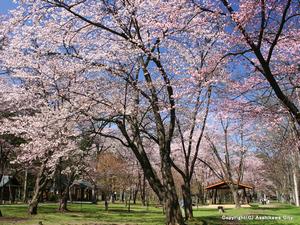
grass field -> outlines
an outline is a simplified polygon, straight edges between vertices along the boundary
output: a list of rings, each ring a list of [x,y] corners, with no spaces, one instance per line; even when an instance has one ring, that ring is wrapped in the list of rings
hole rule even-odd
[[[45,225],[123,225],[127,224],[134,225],[164,225],[164,216],[161,208],[150,207],[148,209],[139,205],[132,206],[132,212],[127,212],[127,208],[122,204],[109,204],[110,208],[108,212],[104,211],[104,207],[101,202],[97,205],[85,204],[73,204],[69,205],[70,212],[63,213],[57,212],[57,204],[40,204],[38,215],[30,216],[26,213],[27,205],[1,205],[0,207],[3,215],[0,219],[0,224],[3,225],[19,224],[24,225],[38,225],[40,221]],[[282,204],[274,203],[266,206],[252,205],[252,208],[230,209],[226,209],[224,214],[220,215],[217,209],[199,208],[195,208],[194,215],[195,219],[187,224],[192,225],[242,225],[246,224],[255,225],[277,225],[281,224],[288,225],[300,225],[300,208]]]

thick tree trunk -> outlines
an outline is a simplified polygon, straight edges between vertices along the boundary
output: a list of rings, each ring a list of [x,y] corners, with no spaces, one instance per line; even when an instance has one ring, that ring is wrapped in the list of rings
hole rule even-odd
[[[34,215],[37,214],[37,210],[39,199],[41,195],[42,190],[45,186],[47,182],[47,179],[44,174],[45,170],[46,162],[44,162],[41,166],[38,174],[36,180],[35,184],[34,193],[32,198],[29,204],[28,208],[28,212],[30,215]]]
[[[62,212],[68,211],[67,207],[67,203],[69,192],[69,185],[68,188],[67,186],[61,196],[59,206],[59,211]]]
[[[152,166],[148,157],[144,149],[142,140],[139,135],[139,130],[136,134],[138,138],[134,141],[132,141],[123,123],[119,123],[118,126],[120,130],[126,139],[131,149],[135,155],[141,166],[149,184],[158,197],[160,201],[163,201],[166,208],[166,225],[184,225],[184,219],[183,219],[178,200],[175,186],[171,169],[172,169],[170,155],[171,151],[170,144],[172,136],[172,131],[171,127],[174,127],[175,121],[172,117],[172,124],[169,130],[169,137],[166,137],[164,130],[163,124],[159,114],[159,109],[155,102],[157,102],[156,92],[152,87],[152,93],[153,101],[152,105],[157,127],[156,126],[158,135],[160,152],[161,166],[162,179],[160,180]],[[145,66],[144,67],[145,76],[147,81],[151,85],[151,79],[147,70]],[[133,124],[133,130],[136,130],[136,128]],[[176,116],[172,114],[173,118]],[[134,123],[138,125],[138,122]]]
[[[39,195],[37,195],[35,194],[29,204],[28,210],[28,214],[32,215],[36,215],[37,214],[37,210],[38,204]]]
[[[177,195],[174,181],[171,169],[170,157],[167,153],[166,155],[162,155],[162,168],[161,168],[164,187],[164,201],[166,220],[166,225],[183,225],[185,224],[179,204]]]
[[[188,181],[185,181],[185,185],[184,183],[181,188],[182,188],[182,192],[184,205],[185,219],[187,220],[193,218],[192,200],[191,189],[190,190],[190,185]]]
[[[62,212],[68,211],[67,206],[67,197],[64,197],[60,199],[59,211]]]
[[[171,189],[171,190],[166,191],[165,196],[165,200],[164,204],[166,220],[166,225],[185,225],[184,220],[182,216],[181,210],[178,203],[178,199],[176,195],[174,195],[174,190]]]
[[[241,208],[240,199],[240,197],[238,193],[238,192],[239,191],[234,188],[230,188],[232,193],[235,205],[235,208]]]

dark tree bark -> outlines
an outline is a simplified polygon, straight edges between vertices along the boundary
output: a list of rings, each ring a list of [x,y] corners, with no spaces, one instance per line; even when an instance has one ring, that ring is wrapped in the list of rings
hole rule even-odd
[[[29,204],[28,211],[29,214],[31,215],[35,215],[37,214],[38,202],[39,197],[40,199],[40,195],[41,193],[37,190],[35,190],[35,192]]]
[[[164,183],[165,190],[164,191],[164,203],[166,219],[166,224],[169,225],[174,225],[178,224],[182,225],[185,224],[184,219],[183,219],[177,195],[174,181],[171,170],[172,168],[171,164],[171,160],[168,154],[164,155],[162,155],[163,162],[162,163],[162,175]]]
[[[294,17],[298,15],[296,14],[289,15],[290,9],[292,6],[292,0],[289,0],[282,4],[283,8],[281,15],[278,15],[278,27],[274,27],[274,34],[272,38],[266,39],[269,46],[268,50],[263,43],[265,37],[264,33],[269,29],[267,22],[269,19],[265,13],[261,13],[261,19],[260,30],[258,30],[256,34],[251,34],[243,24],[236,20],[233,20],[237,29],[240,31],[244,38],[246,44],[248,45],[258,61],[258,65],[249,59],[251,64],[263,75],[268,82],[270,86],[273,90],[277,98],[279,99],[294,118],[298,125],[300,125],[300,111],[297,105],[283,90],[276,79],[276,75],[274,73],[271,68],[271,64],[272,56],[274,56],[274,50],[278,44],[279,41],[282,35],[283,37],[284,28],[288,23],[288,18]],[[229,13],[231,19],[234,17],[235,11],[228,0],[221,0],[224,6]],[[266,7],[265,2],[262,2],[262,7]],[[264,50],[267,50],[267,52],[263,53]]]
[[[138,194],[138,188],[135,188],[133,191],[133,203],[135,206],[137,198]]]
[[[97,204],[98,198],[97,194],[98,196],[98,194],[95,183],[93,186],[92,195],[92,202],[93,204]]]
[[[60,195],[59,207],[59,211],[62,212],[68,211],[67,204],[68,199],[70,190],[70,185],[73,183],[74,179],[75,178],[70,178],[68,181],[68,182],[62,193]],[[71,175],[71,176],[75,177],[72,175]]]
[[[33,196],[28,206],[28,212],[30,215],[34,215],[37,214],[37,211],[39,200],[40,199],[43,188],[46,186],[48,179],[45,174],[46,164],[44,161],[40,167],[36,180],[35,185]]]
[[[197,202],[198,204],[201,203],[201,205],[204,205],[206,200],[205,194],[203,186],[201,182],[198,182],[197,187],[198,185],[198,195],[197,193],[198,198]]]
[[[139,186],[140,192],[141,202],[143,206],[146,206],[146,180],[144,175],[139,174]]]
[[[129,213],[131,209],[131,205],[132,193],[133,191],[130,187],[129,197],[127,203],[127,210]]]
[[[11,205],[14,201],[14,197],[12,191],[12,189],[10,183],[8,184],[9,194],[9,201]]]
[[[59,210],[61,212],[63,212],[68,211],[67,206],[67,199],[68,199],[66,195],[62,195],[64,196],[60,199]]]
[[[58,1],[47,2],[55,7],[58,7],[66,11],[75,18],[84,22],[98,29],[104,30],[114,36],[122,39],[143,52],[143,55],[137,63],[141,65],[143,75],[143,79],[147,84],[147,91],[142,91],[137,85],[140,78],[140,71],[137,72],[137,78],[133,78],[131,73],[128,74],[128,78],[125,78],[126,90],[129,85],[137,91],[137,95],[136,104],[137,102],[136,112],[139,113],[139,95],[141,94],[149,104],[151,114],[154,118],[155,135],[150,134],[150,138],[158,145],[161,157],[161,164],[162,181],[157,175],[152,165],[144,148],[144,142],[141,133],[142,131],[140,118],[146,118],[143,116],[129,115],[120,116],[108,119],[104,118],[105,122],[113,123],[117,125],[126,141],[126,143],[119,137],[107,135],[105,136],[118,140],[127,147],[131,149],[138,160],[148,181],[149,184],[160,200],[165,202],[167,214],[167,225],[183,225],[184,223],[177,197],[173,176],[171,170],[172,166],[170,160],[170,144],[173,136],[176,121],[175,110],[175,102],[173,90],[169,77],[160,60],[160,56],[154,56],[153,52],[160,53],[159,46],[160,39],[158,38],[154,45],[148,48],[141,36],[137,34],[138,42],[132,41],[132,36],[136,35],[131,33],[133,27],[138,34],[140,28],[134,13],[132,16],[133,24],[127,29],[129,33],[125,33],[117,31],[91,19],[82,14],[75,12],[71,6],[64,2]],[[153,73],[153,78],[148,70],[149,62],[153,62],[157,68],[164,84],[167,95],[167,103],[170,109],[168,113],[169,121],[165,124],[164,114],[161,114],[162,107],[159,105],[160,99],[161,87],[156,87],[152,79],[158,75]],[[110,68],[107,72],[114,73],[114,68]],[[126,108],[127,104],[126,93],[124,107]],[[99,121],[103,118],[95,118]],[[115,73],[119,74],[120,70]]]
[[[27,191],[28,177],[28,170],[26,167],[25,171],[24,180],[23,192],[23,196],[22,199],[24,203],[27,203]]]
[[[0,169],[1,167],[0,176],[0,182],[2,181],[4,169],[4,164],[5,160],[4,160],[5,158],[4,157],[3,148],[1,144],[0,146],[0,163],[1,161]],[[3,187],[1,187],[0,190],[0,204],[3,204]],[[2,216],[2,213],[0,208],[0,216]]]
[[[211,94],[211,88],[209,87],[206,94],[207,101],[205,109],[205,113],[203,119],[200,133],[197,137],[196,135],[197,141],[194,147],[192,140],[195,136],[195,131],[197,124],[197,116],[199,112],[201,104],[201,94],[203,90],[200,85],[199,89],[195,106],[194,106],[192,115],[190,123],[189,132],[188,142],[186,142],[179,119],[177,119],[177,123],[179,134],[181,140],[182,148],[184,163],[184,168],[182,169],[178,167],[174,162],[172,165],[182,177],[185,183],[181,186],[183,196],[185,217],[186,220],[193,218],[192,198],[191,187],[191,182],[194,172],[195,165],[198,158],[198,154],[200,149],[200,144],[202,140],[205,129],[207,118],[209,111],[210,102]]]
[[[122,192],[121,201],[124,202],[125,198],[125,190],[123,188]]]
[[[108,211],[108,206],[109,204],[107,198],[105,197],[104,203],[105,207],[105,211]]]
[[[183,199],[184,207],[185,217],[186,219],[193,218],[192,200],[191,189],[189,183],[190,182],[186,182],[181,186]]]

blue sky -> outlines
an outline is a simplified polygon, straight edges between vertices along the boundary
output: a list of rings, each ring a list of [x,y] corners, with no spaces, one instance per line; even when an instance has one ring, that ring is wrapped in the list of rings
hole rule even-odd
[[[14,8],[15,6],[16,8],[16,4],[14,4],[12,0],[0,0],[0,14],[4,14],[8,13],[9,10]]]

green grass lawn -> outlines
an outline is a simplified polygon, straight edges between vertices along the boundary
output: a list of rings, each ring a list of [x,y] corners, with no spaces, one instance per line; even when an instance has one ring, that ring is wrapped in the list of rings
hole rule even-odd
[[[38,215],[32,216],[27,215],[27,205],[0,205],[3,216],[0,220],[1,225],[21,224],[22,225],[38,225],[39,221],[44,225],[117,225],[121,224],[140,225],[164,225],[164,216],[161,208],[150,207],[148,209],[139,205],[132,206],[132,212],[127,212],[127,208],[122,204],[109,204],[110,209],[107,213],[102,202],[97,205],[87,204],[69,204],[70,212],[63,213],[57,212],[57,204],[40,204],[38,211]],[[253,205],[251,208],[231,209],[227,209],[224,214],[220,215],[216,209],[199,208],[194,210],[194,219],[187,224],[191,225],[218,225],[222,224],[231,225],[241,225],[245,224],[256,225],[276,225],[280,224],[291,225],[300,225],[300,209],[292,206],[275,203],[270,205],[264,206]],[[278,218],[275,220],[263,216],[271,216]],[[232,217],[234,220],[230,220]]]
[[[274,203],[265,206],[259,205],[254,205],[250,208],[232,209],[225,209],[225,213],[221,215],[214,209],[202,209],[200,208],[194,212],[195,220],[202,221],[208,225],[233,224],[238,224],[245,225],[243,224],[256,225],[280,225],[278,224],[287,225],[300,225],[300,208],[284,204]]]

